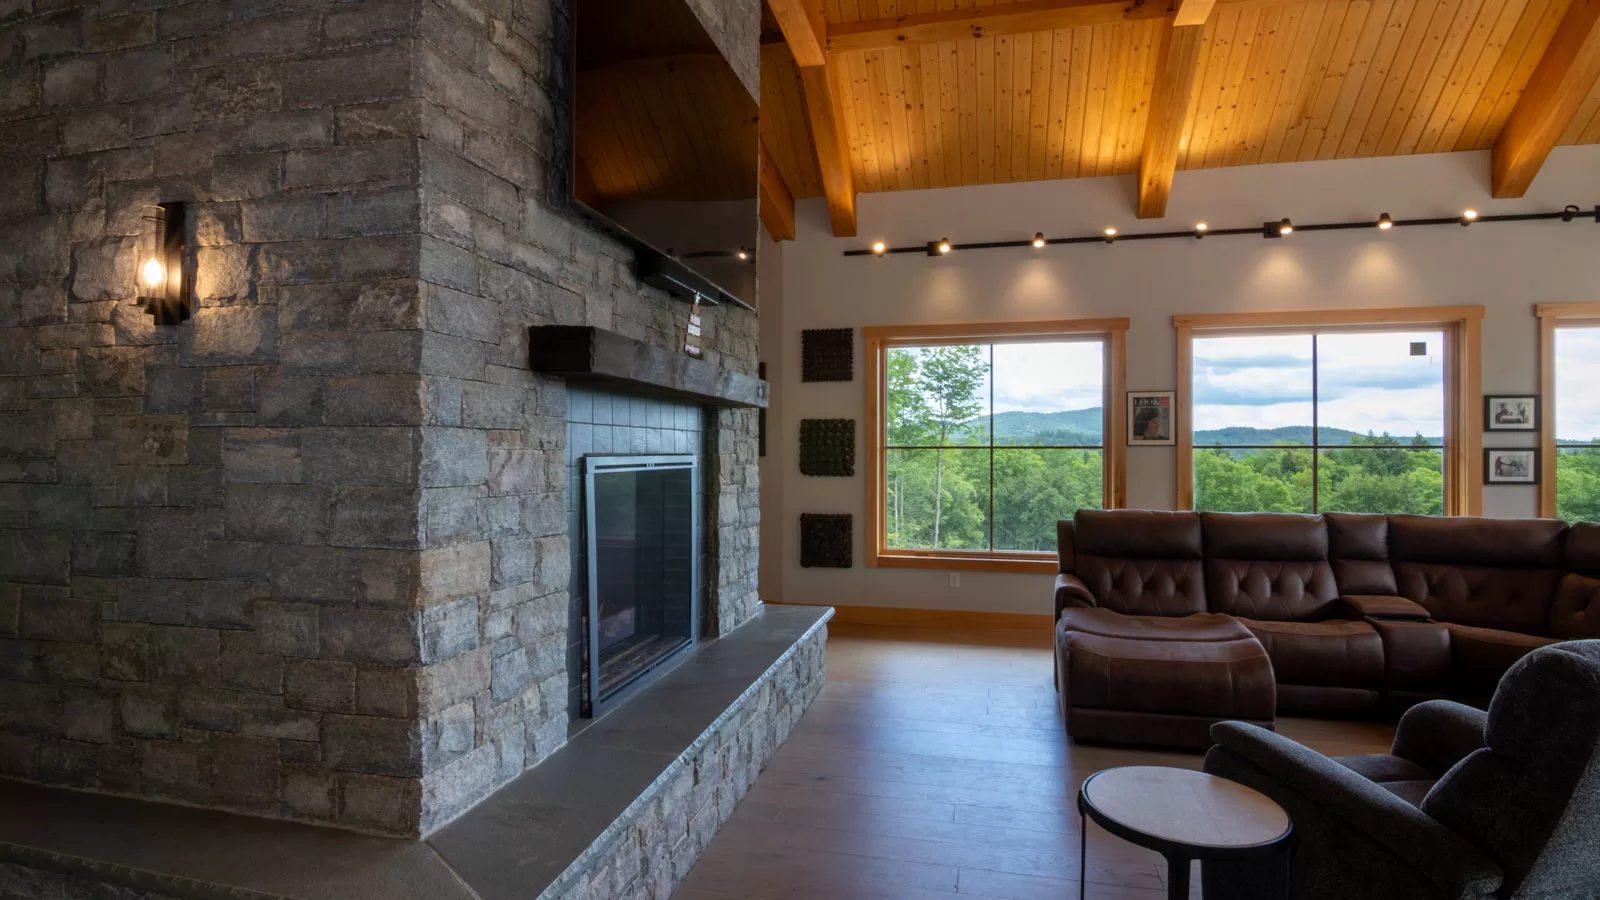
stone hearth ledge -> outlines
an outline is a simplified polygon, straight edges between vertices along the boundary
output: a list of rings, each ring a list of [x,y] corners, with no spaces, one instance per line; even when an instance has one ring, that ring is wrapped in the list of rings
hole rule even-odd
[[[734,632],[704,645],[692,657],[449,825],[420,840],[371,837],[327,828],[0,780],[0,896],[152,900],[578,900],[633,896],[666,900],[824,684],[826,629],[831,607],[770,607]]]

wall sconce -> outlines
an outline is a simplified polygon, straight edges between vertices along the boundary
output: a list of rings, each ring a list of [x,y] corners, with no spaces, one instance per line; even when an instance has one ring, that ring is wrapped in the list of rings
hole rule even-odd
[[[145,312],[151,315],[156,326],[178,325],[193,315],[193,277],[186,263],[186,205],[178,202],[146,207],[143,217],[137,278],[139,299],[144,301]]]

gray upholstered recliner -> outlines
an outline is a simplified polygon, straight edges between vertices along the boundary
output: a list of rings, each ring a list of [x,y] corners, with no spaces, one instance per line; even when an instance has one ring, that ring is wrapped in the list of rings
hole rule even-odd
[[[1291,877],[1294,900],[1503,898],[1565,900],[1600,898],[1600,639],[1557,644],[1534,651],[1515,664],[1502,679],[1486,712],[1439,700],[1415,706],[1401,720],[1391,754],[1330,759],[1270,731],[1239,723],[1219,723],[1210,731],[1216,744],[1205,757],[1205,771],[1249,785],[1273,798],[1291,814],[1298,836]],[[1204,874],[1205,897],[1246,900],[1283,896],[1282,874],[1254,866],[1207,863]]]

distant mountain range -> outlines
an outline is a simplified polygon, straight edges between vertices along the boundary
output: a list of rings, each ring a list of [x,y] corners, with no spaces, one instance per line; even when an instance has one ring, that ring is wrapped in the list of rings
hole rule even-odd
[[[1017,411],[999,413],[994,416],[995,441],[1000,444],[1091,445],[1101,443],[1103,413],[1100,407],[1044,413]],[[1270,429],[1235,427],[1195,432],[1194,446],[1242,446],[1284,444],[1309,444],[1312,437],[1312,425],[1291,425]],[[1325,444],[1347,443],[1360,435],[1356,432],[1324,426],[1321,442]],[[981,429],[987,416],[967,424]]]

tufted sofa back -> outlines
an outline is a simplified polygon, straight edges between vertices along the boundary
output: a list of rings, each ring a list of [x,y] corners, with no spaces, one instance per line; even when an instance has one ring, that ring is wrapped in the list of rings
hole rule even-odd
[[[1399,594],[1425,607],[1436,620],[1463,625],[1507,630],[1541,636],[1547,629],[1558,582],[1562,579],[1568,526],[1559,521],[1539,519],[1524,520],[1396,515],[1389,517],[1390,553]]]
[[[1206,513],[1200,513],[1205,551],[1206,594],[1212,611],[1259,620],[1289,621],[1325,618],[1332,612],[1340,594],[1329,559],[1329,533],[1323,517],[1310,515],[1262,513]]]
[[[1074,572],[1095,597],[1101,607],[1129,615],[1181,616],[1207,611],[1202,557],[1203,543],[1200,515],[1196,513],[1134,510],[1078,510],[1070,533]],[[1062,569],[1068,564],[1063,554]]]
[[[1561,579],[1551,612],[1548,635],[1560,639],[1600,638],[1600,525],[1588,523],[1572,524],[1567,536],[1566,551],[1566,566],[1569,571]]]

